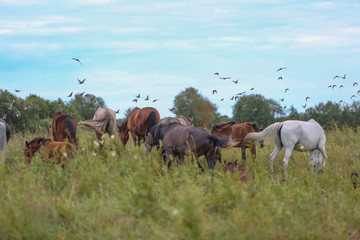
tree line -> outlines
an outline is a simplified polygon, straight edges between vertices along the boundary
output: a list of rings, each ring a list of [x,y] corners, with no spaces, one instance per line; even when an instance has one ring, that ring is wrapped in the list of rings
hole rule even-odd
[[[292,120],[304,120],[315,119],[327,130],[335,125],[342,126],[346,125],[355,128],[360,125],[360,102],[355,101],[350,105],[342,105],[329,101],[309,108],[303,113],[299,113],[292,105],[286,112],[279,103],[272,99],[268,99],[261,95],[257,94],[241,96],[234,104],[232,117],[220,114],[215,104],[211,103],[210,100],[200,94],[196,88],[188,87],[175,96],[172,111],[176,115],[182,115],[192,120],[193,125],[208,128],[218,122],[234,120],[240,123],[256,121],[261,126],[265,127],[277,121]],[[59,98],[53,101],[44,99],[39,96],[32,94],[23,99],[18,97],[6,90],[0,90],[0,117],[5,118],[15,131],[47,129],[51,127],[52,118],[55,113],[60,110],[67,114],[73,115],[76,121],[91,119],[98,108],[105,107],[105,101],[100,97],[89,94],[83,96],[79,95],[75,95],[68,103]],[[127,108],[125,115],[131,110]]]

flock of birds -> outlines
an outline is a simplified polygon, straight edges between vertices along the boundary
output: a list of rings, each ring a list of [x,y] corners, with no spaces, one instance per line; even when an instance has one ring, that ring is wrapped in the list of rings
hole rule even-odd
[[[305,111],[307,112],[312,110],[314,110],[310,108],[306,109],[309,99],[310,101],[311,97],[306,95],[304,104],[301,107],[307,110]],[[230,100],[234,100],[237,101],[240,97],[242,95],[246,93],[246,91],[242,91],[244,92],[236,93],[237,94],[231,96]],[[230,77],[220,77],[220,76],[219,72],[215,72],[213,76],[218,76],[219,79],[224,80],[228,80],[232,78]],[[337,75],[333,77],[333,80],[337,79],[337,78],[345,80],[346,78],[346,74],[342,76]],[[356,94],[353,94],[350,98],[350,100],[360,95],[360,90],[358,90]],[[337,84],[332,84],[327,87],[333,89],[337,87]],[[218,90],[217,89],[213,89],[212,91],[212,95],[218,94]],[[286,67],[281,67],[276,70],[277,72],[282,71],[286,69]],[[290,88],[285,88],[284,92],[285,94],[290,91],[291,91]],[[284,80],[283,76],[278,76],[278,81]],[[283,97],[279,99],[281,103],[283,103],[285,99],[285,97]],[[337,103],[341,104],[345,104],[345,100],[341,100]],[[353,87],[358,86],[358,82],[354,82],[352,85]],[[237,84],[238,83],[238,79],[234,80],[231,81],[235,84]],[[338,89],[344,88],[344,84],[340,84]],[[285,109],[288,107],[284,104],[281,108]],[[258,109],[254,106],[253,111],[255,111]],[[224,101],[224,98],[221,98],[220,101]],[[254,90],[254,88],[251,88],[250,91]],[[255,97],[259,97],[259,95],[255,95]]]
[[[246,91],[242,91],[244,92],[236,93],[236,94],[231,96],[230,100],[234,100],[235,101],[239,100],[240,96],[248,92]],[[215,71],[214,76],[218,76],[218,78],[224,80],[228,80],[232,78],[230,77],[220,77],[220,76],[219,72],[216,72]],[[218,90],[217,89],[213,89],[212,91],[212,95],[217,94],[218,94]],[[286,69],[286,67],[281,67],[277,69],[277,73],[278,72]],[[237,84],[238,83],[238,79],[234,80],[231,81],[235,84]],[[284,91],[284,93],[287,93],[290,89],[288,88],[287,87]],[[278,80],[283,80],[283,77],[279,75]],[[282,103],[285,99],[284,97],[280,99],[279,99]],[[249,91],[253,91],[255,88],[253,87],[249,89]],[[254,106],[253,111],[257,111],[257,107],[255,107]],[[255,95],[256,98],[258,98],[261,96],[259,95]],[[310,97],[306,97],[306,101],[310,99]],[[224,98],[221,98],[220,101],[224,101]],[[302,106],[305,108],[306,106],[306,104]],[[286,105],[282,107],[286,109]]]
[[[241,95],[244,95],[247,91],[243,91],[233,95],[228,99],[236,101],[239,100]],[[225,76],[220,76],[219,72],[215,72],[214,75],[215,76],[222,80],[229,80],[233,77]],[[77,95],[81,96],[85,95],[85,97],[90,97],[90,100],[94,100],[95,96],[90,94],[86,94],[84,90],[83,92],[76,94]],[[139,92],[131,102],[136,103],[141,99],[141,95]],[[158,99],[150,99],[148,94],[143,101],[151,101],[154,103],[160,100]],[[346,80],[346,73],[342,76],[337,75],[333,77],[333,80],[338,79],[336,78]],[[307,106],[307,102],[311,99],[308,95],[305,99],[305,103],[301,106],[305,109]],[[87,79],[85,78],[81,80],[77,78],[78,84],[83,85]],[[353,94],[350,98],[350,100],[360,95],[360,90],[358,90],[357,95]],[[13,111],[13,104],[17,100],[13,100],[8,109]],[[75,61],[82,65],[83,64],[80,59],[76,58],[71,58]],[[337,84],[332,84],[327,87],[332,89],[337,88]],[[217,89],[212,89],[212,95],[219,94]],[[15,114],[17,117],[21,117],[21,111],[16,111]],[[282,71],[286,69],[286,67],[281,67],[277,69],[277,72]],[[240,80],[236,79],[237,80],[231,80],[234,84],[238,84]],[[66,96],[71,98],[74,94],[74,92],[72,92]],[[168,109],[172,112],[175,112],[176,108],[174,107]],[[25,105],[24,110],[30,109],[30,105]],[[290,89],[285,87],[284,93],[286,94]],[[342,99],[337,103],[343,104],[346,102]],[[2,118],[6,120],[7,114],[2,114]],[[280,102],[284,102],[285,97],[279,98]],[[277,81],[283,80],[283,76],[279,76]],[[358,86],[357,81],[352,84],[353,87]],[[345,88],[343,84],[340,84],[339,89]],[[18,100],[20,105],[25,102],[22,100]],[[15,90],[16,94],[22,90],[16,89]],[[252,87],[248,91],[252,91],[256,88]],[[257,111],[256,105],[253,109],[253,111]],[[282,108],[286,109],[287,105],[283,105]],[[255,95],[256,99],[260,97],[260,95]],[[221,102],[225,100],[225,98],[221,98],[220,101]],[[185,105],[182,110],[186,109],[187,103]],[[119,109],[114,112],[119,114]],[[98,108],[101,106],[95,106]],[[307,109],[307,111],[311,109]]]

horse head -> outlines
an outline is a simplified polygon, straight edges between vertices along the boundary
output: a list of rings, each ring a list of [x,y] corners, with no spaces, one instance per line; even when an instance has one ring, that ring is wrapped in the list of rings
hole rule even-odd
[[[129,130],[126,125],[127,125],[127,121],[123,122],[119,127],[118,125],[118,130],[122,144],[124,145],[122,146],[125,146],[129,138]]]
[[[46,141],[50,140],[51,139],[46,139],[42,137],[36,137],[29,142],[25,141],[25,151],[24,153],[27,158],[27,159],[30,163],[30,158],[34,156],[36,152],[38,152],[43,145]]]

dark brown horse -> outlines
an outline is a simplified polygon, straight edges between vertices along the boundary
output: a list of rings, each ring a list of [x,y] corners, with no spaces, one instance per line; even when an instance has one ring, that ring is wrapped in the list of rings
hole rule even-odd
[[[107,132],[111,138],[112,137],[115,136],[116,132],[116,115],[114,111],[112,109],[108,108],[101,108],[96,111],[94,116],[92,120],[88,120],[82,121],[77,124],[82,125],[89,127],[93,129],[97,139],[100,143],[101,147],[102,146],[101,142],[101,138],[103,134]]]
[[[160,123],[177,122],[178,122],[186,126],[191,126],[191,122],[192,122],[190,118],[190,120],[188,119],[182,115],[174,117],[169,117],[163,118],[160,122]]]
[[[259,125],[255,122],[248,122],[240,124],[236,124],[235,120],[228,122],[222,122],[218,123],[212,127],[211,133],[219,137],[225,138],[229,138],[231,139],[237,143],[234,147],[241,147],[242,151],[242,158],[245,162],[246,156],[245,152],[246,148],[249,148],[251,153],[252,158],[256,158],[256,145],[254,141],[249,141],[245,143],[244,141],[243,141],[246,135],[251,132],[260,132]],[[220,151],[219,153],[218,151],[219,157],[219,161],[221,158]],[[263,143],[261,143],[261,147],[263,147]]]
[[[227,148],[233,146],[234,142],[228,139],[223,139],[210,134],[207,130],[197,127],[185,126],[179,123],[174,122],[170,123],[163,123],[155,126],[151,129],[147,139],[146,137],[147,150],[152,149],[147,146],[152,146],[157,140],[162,139],[163,147],[165,153],[164,158],[164,162],[166,165],[167,159],[171,154],[175,158],[179,158],[180,162],[183,162],[184,158],[189,152],[193,153],[197,161],[199,168],[203,171],[203,167],[199,164],[198,158],[203,155],[205,156],[209,169],[214,169],[216,161],[215,154],[217,148]],[[171,161],[169,161],[167,166],[171,166]]]
[[[29,163],[31,162],[31,158],[35,155],[36,152],[42,151],[42,158],[44,161],[49,159],[51,158],[56,160],[58,164],[62,163],[65,160],[71,158],[73,154],[74,146],[73,144],[65,142],[57,142],[53,141],[50,139],[46,139],[42,137],[36,137],[29,142],[25,141],[25,154],[27,162]],[[64,165],[62,164],[63,169]]]
[[[77,141],[76,137],[77,127],[76,123],[73,117],[69,115],[65,115],[60,111],[56,112],[53,118],[52,125],[52,130],[53,140],[59,142],[63,142],[67,137],[69,141],[69,142],[75,145],[77,145]]]
[[[141,109],[136,107],[130,113],[126,119],[118,128],[121,140],[123,145],[125,146],[129,138],[129,131],[134,142],[134,145],[140,146],[140,142],[142,139],[145,140],[146,135],[150,128],[160,122],[160,116],[158,111],[154,108],[150,107],[146,107]]]

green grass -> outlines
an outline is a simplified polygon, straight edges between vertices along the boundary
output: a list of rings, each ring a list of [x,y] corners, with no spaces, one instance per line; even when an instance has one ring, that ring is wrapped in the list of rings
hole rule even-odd
[[[118,136],[113,143],[107,138],[103,152],[99,150],[92,132],[80,128],[78,133],[79,147],[75,157],[68,162],[65,170],[51,162],[42,162],[38,154],[30,165],[24,163],[24,142],[33,138],[34,134],[15,134],[9,144],[7,161],[5,165],[0,165],[0,239],[211,239],[360,239],[360,190],[353,190],[349,175],[352,171],[360,168],[360,136],[349,128],[327,131],[327,153],[329,157],[325,170],[322,174],[312,173],[307,153],[293,152],[288,168],[289,174],[287,183],[283,183],[282,150],[275,160],[275,174],[269,174],[269,155],[273,149],[273,145],[266,146],[262,149],[258,148],[258,157],[256,161],[251,161],[249,152],[246,167],[255,178],[245,183],[240,182],[239,177],[224,172],[224,164],[217,164],[215,170],[202,173],[188,158],[183,166],[173,166],[168,172],[158,152],[154,151],[150,155],[145,154],[144,145],[140,148],[134,147],[130,141],[126,148],[122,147]],[[223,159],[230,161],[241,160],[241,149],[223,151]],[[201,163],[205,166],[205,159],[201,157]]]

